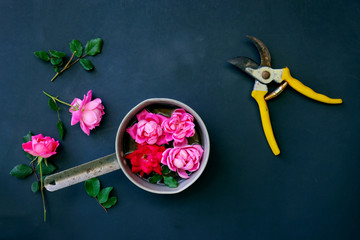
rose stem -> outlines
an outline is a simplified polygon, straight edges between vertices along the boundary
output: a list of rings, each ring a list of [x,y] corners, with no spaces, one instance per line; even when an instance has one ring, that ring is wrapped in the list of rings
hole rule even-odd
[[[33,170],[34,172],[38,182],[40,181],[38,176],[37,175],[35,168],[35,166],[34,162],[32,162]]]
[[[43,92],[43,93],[54,100],[55,100],[65,105],[72,107],[75,107],[73,106],[72,105],[67,103],[60,100],[56,97],[54,97],[44,91]]]
[[[70,62],[71,62],[76,52],[77,51],[74,51],[70,59],[61,71],[56,73],[56,74],[51,80],[52,83],[56,78],[56,77],[66,70],[66,69],[70,67],[71,65],[69,67]]]
[[[41,186],[41,191],[43,203],[44,213],[44,222],[46,222],[46,211],[45,202],[43,190],[43,182],[42,169],[42,165],[41,160],[39,164],[40,166],[40,174],[41,180],[40,178]]]
[[[87,56],[87,54],[85,54],[79,58],[68,66],[68,68],[69,68],[76,63],[81,59]]]
[[[108,213],[105,207],[100,203],[96,197],[94,197],[99,204],[101,207],[102,205],[102,207],[106,212],[107,213]]]

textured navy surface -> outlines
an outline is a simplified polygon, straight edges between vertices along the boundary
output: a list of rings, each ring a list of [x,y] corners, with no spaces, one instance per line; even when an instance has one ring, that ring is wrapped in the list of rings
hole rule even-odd
[[[360,239],[360,155],[359,151],[360,81],[360,1],[352,1],[116,1],[40,1],[21,1],[1,0],[0,5],[0,81],[1,123],[0,198],[0,239],[250,239]],[[21,181],[8,174],[16,164],[28,162],[21,149],[22,137],[29,131],[58,138],[56,113],[49,109],[43,90],[70,102],[76,97],[80,98],[90,89],[103,100],[106,113],[100,126],[86,136],[78,125],[70,127],[70,116],[65,106],[60,115],[67,130],[57,155],[51,158],[53,163],[63,170],[114,152],[115,134],[122,119],[129,110],[143,100],[153,97],[169,97],[183,102],[197,111],[207,125],[211,142],[211,152],[207,168],[197,182],[184,192],[169,196],[151,194],[138,188],[129,181],[120,170],[100,177],[103,186],[113,186],[119,203],[107,213],[85,192],[83,183],[53,193],[45,192],[49,220],[43,224],[41,194],[32,194],[30,187],[34,176]],[[230,58],[241,55],[260,60],[256,49],[246,38],[247,34],[258,37],[267,45],[272,55],[273,68],[289,67],[292,75],[316,91],[345,101],[342,105],[327,105],[313,101],[289,88],[280,96],[268,103],[273,129],[281,151],[280,156],[275,157],[268,146],[262,128],[257,104],[250,96],[253,80],[226,62]],[[54,72],[51,67],[34,56],[33,51],[53,49],[69,53],[68,44],[73,38],[84,42],[97,36],[104,39],[103,53],[91,59],[96,68],[93,72],[85,72],[78,63],[51,83]]]

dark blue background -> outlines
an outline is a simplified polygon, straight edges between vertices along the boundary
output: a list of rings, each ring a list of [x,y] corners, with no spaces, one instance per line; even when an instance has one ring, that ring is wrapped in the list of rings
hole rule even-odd
[[[359,97],[360,5],[358,1],[157,1],[40,1],[20,1],[2,0],[0,4],[0,71],[2,112],[1,116],[0,209],[0,239],[76,239],[265,239],[360,239],[360,183],[359,179],[360,157],[358,143],[360,107]],[[8,174],[16,164],[28,162],[21,149],[22,138],[28,131],[58,138],[56,113],[49,109],[43,90],[70,102],[76,97],[81,98],[90,88],[95,96],[102,98],[106,113],[100,126],[86,136],[78,125],[70,127],[70,116],[65,106],[61,114],[67,132],[57,155],[51,158],[61,171],[114,152],[115,133],[123,117],[136,104],[150,97],[167,97],[182,101],[197,111],[207,125],[211,141],[211,151],[208,165],[200,179],[183,193],[169,196],[151,194],[138,188],[129,181],[120,170],[100,177],[103,186],[114,186],[114,193],[120,202],[107,213],[86,194],[83,183],[52,193],[46,192],[48,223],[43,223],[41,195],[31,193],[30,186],[35,177],[19,180]],[[229,65],[225,60],[240,55],[246,56],[259,60],[257,51],[246,38],[247,34],[254,35],[263,41],[271,51],[274,68],[289,67],[293,76],[316,91],[330,96],[343,98],[344,104],[332,106],[313,101],[289,88],[278,98],[268,103],[273,127],[281,152],[281,156],[275,157],[268,146],[262,130],[257,104],[250,96],[254,81],[245,74]],[[34,56],[33,51],[53,49],[69,53],[68,44],[72,39],[78,39],[83,43],[96,36],[104,39],[103,53],[91,59],[97,69],[90,73],[83,70],[78,63],[51,83],[54,73],[51,67]]]

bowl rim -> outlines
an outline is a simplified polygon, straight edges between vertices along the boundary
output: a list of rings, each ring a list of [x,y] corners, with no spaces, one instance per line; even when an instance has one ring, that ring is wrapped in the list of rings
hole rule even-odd
[[[178,193],[185,190],[197,180],[203,172],[207,164],[210,152],[210,141],[208,132],[205,124],[201,118],[192,108],[185,104],[179,101],[173,99],[167,98],[150,98],[141,102],[131,109],[126,115],[119,126],[116,137],[115,146],[117,159],[122,170],[126,177],[133,183],[140,188],[144,190],[152,193],[161,194],[173,194]],[[177,106],[177,107],[185,109],[185,111],[193,115],[199,125],[199,128],[201,132],[204,151],[201,161],[200,168],[195,172],[191,174],[190,178],[180,182],[177,188],[172,188],[161,186],[163,185],[152,184],[142,179],[132,172],[128,167],[123,150],[123,140],[126,129],[131,119],[140,111],[146,107],[155,104],[168,104]]]

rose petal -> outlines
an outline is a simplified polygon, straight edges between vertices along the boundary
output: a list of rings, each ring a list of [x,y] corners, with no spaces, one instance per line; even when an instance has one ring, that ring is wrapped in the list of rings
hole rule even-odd
[[[126,129],[126,130],[129,134],[134,140],[136,139],[137,127],[137,123],[136,123],[131,127]]]
[[[189,177],[186,172],[185,170],[181,169],[177,169],[178,174],[181,178],[186,179],[190,178]]]
[[[145,109],[143,111],[136,115],[138,121],[143,120],[144,120],[146,116],[149,112]]]
[[[90,129],[85,125],[83,121],[80,120],[80,126],[84,133],[86,133],[89,137],[90,131]]]
[[[87,110],[92,110],[96,108],[100,105],[101,105],[101,101],[102,102],[100,98],[96,98],[95,100],[91,101],[84,106],[84,110],[86,111]]]

